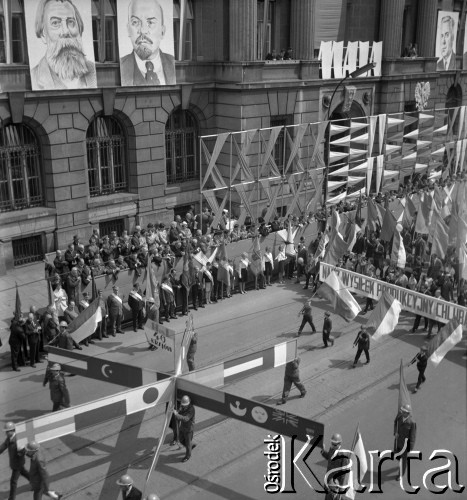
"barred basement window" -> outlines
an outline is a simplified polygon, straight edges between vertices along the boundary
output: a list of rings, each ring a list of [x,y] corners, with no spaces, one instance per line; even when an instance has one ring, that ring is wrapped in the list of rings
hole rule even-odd
[[[44,256],[42,245],[42,238],[40,235],[36,235],[14,240],[12,240],[14,266],[18,266],[43,260]]]
[[[116,232],[118,236],[121,236],[125,228],[125,223],[124,219],[113,219],[110,220],[99,222],[99,234],[102,236],[108,235],[109,237],[112,230]]]
[[[189,111],[178,109],[169,116],[166,126],[165,138],[166,158],[167,184],[175,184],[199,178],[199,170],[197,162],[196,143],[198,135],[196,121],[194,117]]]
[[[127,176],[125,166],[125,137],[122,128],[116,119],[112,117],[96,117],[88,128],[86,140],[87,144],[88,175],[89,183],[90,196],[95,196],[106,195],[127,190]]]
[[[26,125],[8,125],[0,129],[0,211],[4,212],[44,205],[41,174],[40,149],[34,133]]]

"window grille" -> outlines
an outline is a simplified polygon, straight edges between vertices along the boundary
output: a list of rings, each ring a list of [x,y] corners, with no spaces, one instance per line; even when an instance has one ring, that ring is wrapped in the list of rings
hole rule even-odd
[[[99,222],[99,234],[103,236],[108,235],[114,230],[120,237],[125,229],[125,222],[123,218],[119,219],[115,219]]]
[[[8,125],[0,129],[0,211],[4,212],[44,205],[41,174],[40,149],[33,132],[24,125]]]
[[[113,193],[125,191],[127,188],[127,179],[125,163],[125,137],[122,129],[119,123],[113,117],[96,117],[90,125],[87,132],[87,149],[88,171],[89,186],[90,196],[108,195]]]
[[[195,119],[189,111],[178,109],[170,115],[167,122],[165,136],[166,160],[167,184],[174,184],[200,178],[196,151],[196,142],[198,134]]]
[[[42,246],[42,238],[40,234],[33,236],[12,240],[14,267],[35,262],[42,261],[44,257],[44,254]]]

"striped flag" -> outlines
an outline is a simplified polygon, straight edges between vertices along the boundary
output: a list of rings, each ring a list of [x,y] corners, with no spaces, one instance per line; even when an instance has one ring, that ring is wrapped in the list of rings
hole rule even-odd
[[[397,220],[388,207],[386,210],[382,224],[382,230],[381,228],[380,238],[384,241],[389,242],[393,236],[396,230]]]
[[[405,207],[403,213],[402,221],[402,225],[406,228],[410,229],[411,226],[416,212],[416,208],[414,204],[409,196],[406,197],[406,202]]]
[[[85,309],[68,325],[68,329],[74,340],[78,343],[80,342],[94,333],[98,325],[98,323],[102,321],[102,313],[99,300],[95,300]]]
[[[54,298],[50,280],[48,279],[47,278],[48,288],[48,302],[49,300],[48,306],[52,313],[52,316],[57,325],[59,324],[58,313]]]
[[[183,364],[186,359],[188,349],[194,334],[193,316],[191,312],[186,322],[186,326],[182,340],[175,370],[176,377],[182,373]]]
[[[228,269],[228,256],[226,247],[224,241],[220,244],[219,255],[219,264],[217,274],[217,279],[228,287],[230,286],[230,273]]]
[[[406,264],[406,253],[401,233],[396,228],[393,234],[394,234],[392,250],[391,257],[391,262],[395,263],[396,267],[404,269]]]
[[[14,316],[17,321],[22,317],[22,309],[21,302],[19,294],[19,291],[17,283],[15,283],[16,287],[16,294],[15,307]]]
[[[361,310],[359,305],[334,271],[333,270],[317,290],[318,295],[322,298],[329,300],[334,311],[349,322],[355,318]]]
[[[258,235],[254,239],[253,243],[253,247],[252,258],[250,267],[252,271],[255,276],[261,274],[262,270],[262,261],[260,244]]]
[[[350,476],[350,484],[344,498],[350,500],[354,500],[361,483],[368,469],[368,464],[365,449],[359,427],[357,426],[353,442],[352,449],[354,456],[352,456]]]
[[[331,234],[329,238],[329,244],[326,251],[323,261],[324,262],[331,265],[336,265],[338,262],[348,250],[349,246],[339,231],[340,221],[340,217],[336,210],[333,209],[331,217]]]
[[[428,193],[424,193],[424,198],[420,205],[417,216],[415,228],[415,232],[423,234],[429,234],[429,230],[433,209],[433,200],[432,196]]]
[[[400,376],[399,389],[398,404],[398,408],[396,413],[398,413],[401,407],[405,405],[411,405],[411,400],[409,392],[405,380],[403,366],[403,362],[401,358],[400,369]]]
[[[374,340],[378,340],[384,335],[392,333],[397,325],[402,307],[401,302],[400,302],[389,294],[389,292],[384,291],[375,308],[368,319],[366,326],[369,327],[371,326],[376,328],[372,337]]]
[[[445,256],[449,241],[449,228],[442,218],[441,214],[436,214],[436,217],[433,215],[431,227],[433,231],[433,240],[431,253],[438,255],[442,260]]]
[[[460,273],[459,272],[460,278],[467,280],[467,246],[463,243],[460,248],[460,257],[459,262],[460,266],[462,269]]]
[[[462,340],[463,332],[463,326],[457,319],[453,319],[444,326],[430,342],[428,346],[428,354],[429,360],[436,368],[447,353],[458,343]]]

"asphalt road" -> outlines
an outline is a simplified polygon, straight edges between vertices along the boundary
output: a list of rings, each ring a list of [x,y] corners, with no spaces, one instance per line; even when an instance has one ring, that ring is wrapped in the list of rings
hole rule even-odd
[[[334,330],[339,336],[334,347],[322,350],[321,334],[310,335],[307,327],[298,342],[301,359],[301,377],[308,391],[306,398],[299,400],[296,388],[284,409],[324,423],[326,447],[333,432],[341,432],[345,445],[350,446],[358,422],[367,451],[392,449],[393,422],[397,409],[399,360],[409,361],[425,341],[424,333],[407,334],[413,318],[403,315],[397,330],[389,337],[371,347],[371,363],[351,369],[354,352],[352,344],[364,316],[349,324],[333,314]],[[172,449],[166,441],[156,470],[152,473],[146,493],[155,492],[162,498],[180,499],[261,499],[269,497],[264,488],[267,461],[264,455],[267,431],[241,422],[223,418],[197,408],[195,441],[198,445],[190,461],[182,464],[183,450]],[[119,498],[115,480],[127,471],[141,489],[163,424],[162,408],[158,408],[123,418],[44,444],[53,488],[65,492],[66,498],[109,500]],[[255,351],[294,337],[299,324],[298,312],[307,293],[298,285],[290,283],[275,285],[264,291],[250,291],[193,313],[199,339],[196,361],[199,367]],[[459,483],[466,484],[466,375],[465,340],[449,353],[437,369],[427,368],[427,381],[420,392],[411,397],[418,430],[416,448],[422,452],[423,460],[414,462],[412,483],[422,486],[417,498],[425,499],[436,498],[423,487],[422,473],[446,461],[430,462],[428,458],[435,449],[448,449],[459,458]],[[27,419],[51,411],[48,390],[41,387],[45,365],[38,369],[24,368],[20,374],[3,370],[0,374],[0,405],[3,421]],[[127,333],[96,344],[84,351],[113,360],[164,371],[171,361],[148,350],[143,331]],[[283,367],[248,377],[224,389],[229,392],[275,405],[282,390]],[[118,386],[81,377],[67,378],[73,404],[84,403],[125,389]],[[387,462],[382,467],[382,494],[364,493],[357,495],[358,499],[378,498],[396,500],[414,496],[403,492],[395,478],[395,464]],[[295,471],[295,493],[292,498],[324,498],[323,494],[312,491],[299,473]],[[7,498],[9,475],[7,456],[0,456],[0,498]],[[324,476],[324,461],[315,450],[306,462],[320,479]],[[316,297],[314,319],[320,333],[327,304]],[[18,500],[31,499],[31,493],[21,478]],[[416,381],[416,368],[406,368],[406,380],[410,389]],[[184,318],[169,324],[181,335],[184,328]],[[463,498],[448,490],[441,498]],[[437,484],[447,482],[447,474],[437,477]],[[283,468],[290,479],[289,464]]]

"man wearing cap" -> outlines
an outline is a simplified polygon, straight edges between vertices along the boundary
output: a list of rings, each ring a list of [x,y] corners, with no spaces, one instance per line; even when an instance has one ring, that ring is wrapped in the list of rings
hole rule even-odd
[[[299,357],[287,363],[285,369],[283,391],[281,400],[277,402],[277,405],[285,404],[289,395],[293,383],[300,392],[300,397],[304,398],[306,394],[306,390],[300,379],[299,364],[300,366],[300,359]]]
[[[343,475],[341,471],[349,465],[349,456],[344,452],[340,451],[342,444],[342,436],[338,433],[332,434],[329,451],[321,450],[321,455],[328,460],[324,484],[326,491],[326,495],[325,500],[344,500],[344,495],[348,488],[348,473]]]
[[[307,299],[307,300],[302,308],[298,314],[299,316],[303,314],[302,322],[299,328],[297,335],[297,337],[301,335],[302,332],[304,327],[308,322],[312,329],[312,333],[316,333],[316,329],[314,324],[313,321],[312,315],[311,298]]]
[[[73,346],[74,347],[79,350],[82,350],[82,347],[75,341],[71,335],[68,330],[68,325],[65,321],[61,321],[59,325],[60,331],[59,335],[52,345],[56,344],[60,348],[68,350],[73,350]]]
[[[399,474],[396,480],[400,480],[405,473],[407,465],[407,455],[413,448],[415,444],[416,434],[416,424],[413,420],[411,414],[411,407],[408,403],[401,406],[401,407],[399,412],[394,421],[394,432],[395,440],[394,444],[395,458],[401,460]]]
[[[116,336],[116,333],[124,333],[121,329],[121,322],[123,318],[123,303],[122,299],[118,295],[119,289],[116,285],[112,289],[112,294],[109,295],[107,299],[107,304],[109,317],[108,320],[109,333],[114,337]]]
[[[61,372],[61,367],[59,363],[54,363],[48,367],[44,379],[43,384],[44,388],[48,382],[49,383],[50,395],[53,405],[53,412],[60,410],[62,408],[70,408],[70,398],[68,390],[66,386],[65,378]]]
[[[412,392],[416,393],[420,387],[420,385],[426,381],[425,375],[424,375],[427,365],[427,359],[428,361],[427,352],[428,350],[426,346],[422,346],[419,351],[416,355],[411,361],[408,366],[416,362],[417,362],[417,369],[419,373],[417,382],[416,386]]]
[[[120,488],[122,493],[123,500],[141,500],[142,496],[142,492],[135,487],[133,483],[133,479],[128,474],[124,474],[118,479],[116,483]]]
[[[187,362],[189,371],[192,371],[196,369],[195,366],[195,362],[194,357],[197,350],[197,346],[198,338],[197,332],[194,332],[189,345],[187,353]]]
[[[195,409],[191,402],[190,398],[186,395],[181,398],[181,403],[178,411],[174,409],[173,414],[176,420],[180,422],[179,433],[180,442],[186,449],[185,457],[182,460],[183,463],[190,459],[192,450],[196,445],[192,444],[194,430],[195,416]]]
[[[330,342],[332,347],[334,344],[334,339],[331,335],[332,327],[332,321],[330,317],[330,314],[327,310],[324,314],[325,316],[323,326],[323,339],[324,347],[327,348],[328,346],[328,342]]]
[[[29,479],[31,487],[33,491],[33,500],[40,500],[44,494],[54,499],[59,499],[63,496],[49,489],[49,475],[46,466],[46,462],[39,444],[33,440],[27,443],[25,450],[27,455],[30,459]]]
[[[360,357],[363,351],[365,354],[366,360],[366,364],[370,363],[369,349],[370,345],[370,337],[366,330],[366,326],[362,325],[353,344],[354,347],[357,346],[357,352],[353,364],[353,368],[355,368]]]
[[[137,327],[142,330],[143,328],[144,313],[143,315],[144,303],[142,293],[138,283],[134,283],[133,288],[130,292],[128,298],[128,304],[131,310],[132,314],[132,320],[133,328],[134,332],[137,332]]]
[[[8,450],[9,460],[9,465],[11,469],[10,490],[8,500],[15,500],[16,496],[17,484],[20,475],[24,477],[29,481],[29,474],[25,467],[25,459],[24,450],[18,451],[16,439],[15,424],[12,422],[7,422],[4,426],[4,430],[6,434],[6,439],[0,446],[0,455],[6,450]]]

